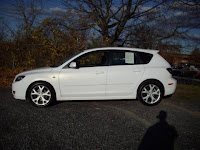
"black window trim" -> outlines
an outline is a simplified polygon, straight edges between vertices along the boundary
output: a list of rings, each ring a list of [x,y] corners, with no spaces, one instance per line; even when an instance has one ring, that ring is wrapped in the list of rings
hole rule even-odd
[[[139,54],[139,53],[143,53],[150,54],[152,53],[143,52],[128,50],[114,50],[107,49],[103,50],[97,50],[85,53],[82,55],[76,58],[71,61],[65,66],[64,65],[63,69],[67,68],[71,68],[69,66],[71,62],[73,62],[77,59],[82,57],[86,55],[86,54],[98,52],[107,52],[106,54],[107,60],[106,65],[100,66],[93,66],[79,67],[82,68],[94,67],[98,67],[113,66],[128,66],[132,65],[130,66],[137,65],[143,65],[148,64],[151,60],[147,63],[144,63],[142,59]],[[138,59],[139,63],[133,64],[129,64],[117,65],[113,65],[111,64],[112,58],[113,55],[111,55],[115,52],[133,52],[137,59]]]

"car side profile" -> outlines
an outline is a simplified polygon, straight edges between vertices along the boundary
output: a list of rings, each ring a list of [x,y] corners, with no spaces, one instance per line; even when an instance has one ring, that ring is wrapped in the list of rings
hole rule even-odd
[[[100,48],[85,50],[70,58],[58,66],[42,68],[23,72],[17,75],[16,76],[12,84],[12,93],[15,99],[28,100],[34,105],[40,107],[44,107],[50,105],[53,101],[76,100],[107,100],[114,99],[112,100],[127,99],[139,99],[144,105],[156,105],[162,100],[163,96],[168,96],[174,93],[178,82],[171,76],[171,67],[167,61],[159,55],[157,50],[148,50],[132,48],[112,47],[108,47],[106,48]]]

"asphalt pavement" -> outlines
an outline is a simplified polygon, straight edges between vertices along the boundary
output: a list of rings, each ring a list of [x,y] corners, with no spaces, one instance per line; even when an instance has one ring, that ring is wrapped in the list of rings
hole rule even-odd
[[[136,149],[150,149],[151,146],[155,149],[173,148],[179,150],[200,150],[200,112],[196,109],[192,107],[184,107],[176,104],[175,99],[171,98],[164,99],[159,105],[151,107],[145,106],[136,100],[124,100],[102,101],[69,101],[57,103],[50,107],[42,108],[33,107],[28,101],[15,100],[11,94],[11,89],[8,88],[4,89],[0,89],[0,150],[9,149],[41,149],[67,149],[85,149],[90,150],[113,149],[117,150],[124,149],[138,150]]]

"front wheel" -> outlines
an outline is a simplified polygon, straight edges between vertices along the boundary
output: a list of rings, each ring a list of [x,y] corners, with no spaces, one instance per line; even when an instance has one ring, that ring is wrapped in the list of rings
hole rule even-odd
[[[163,92],[162,87],[160,83],[156,81],[149,81],[145,82],[139,87],[137,95],[138,98],[143,104],[148,105],[156,105],[161,102],[163,96]]]
[[[55,93],[53,89],[49,84],[45,83],[36,83],[32,85],[29,89],[28,94],[28,98],[33,105],[39,107],[44,107],[50,105],[55,99]]]

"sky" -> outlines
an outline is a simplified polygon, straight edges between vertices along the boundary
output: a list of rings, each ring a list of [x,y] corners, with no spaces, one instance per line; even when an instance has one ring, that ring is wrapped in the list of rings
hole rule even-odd
[[[16,28],[17,24],[16,18],[12,16],[15,16],[16,15],[8,12],[12,12],[12,4],[14,4],[16,0],[0,0],[0,23],[2,22],[1,20],[3,20],[7,22],[11,28]],[[65,7],[62,2],[62,0],[44,0],[44,4],[43,15],[42,15],[37,18],[38,22],[38,23],[43,19],[47,17],[49,15],[56,14],[57,12],[61,13],[65,13],[66,9],[63,7]],[[191,35],[200,36],[200,31],[198,30],[193,30],[192,32],[191,30]],[[188,48],[183,49],[184,53],[190,53],[192,49],[192,48],[188,47],[190,48],[186,47]],[[182,41],[180,42],[184,45],[185,44],[184,41]],[[26,1],[26,2],[31,0],[23,0]]]
[[[49,8],[57,6],[57,7],[61,7],[62,6],[61,1],[62,0],[46,0],[46,7]],[[7,5],[12,4],[17,0],[0,0],[0,6],[4,6]],[[31,1],[29,0],[23,0],[26,1]]]
[[[44,2],[44,10],[46,10],[53,11],[57,9],[57,10],[61,10],[65,8],[64,7],[62,3],[62,0],[43,0]],[[0,16],[2,16],[8,13],[6,12],[10,6],[11,7],[14,3],[15,5],[15,1],[17,0],[0,0]],[[31,0],[24,0],[26,2]]]
[[[17,22],[16,15],[12,13],[13,5],[13,3],[14,5],[16,0],[0,0],[0,23],[2,23],[2,21],[6,22],[9,26],[10,27],[13,29],[17,28]],[[38,21],[38,23],[43,19],[44,19],[50,15],[51,15],[55,14],[59,12],[60,13],[64,13],[66,10],[63,5],[62,2],[62,0],[42,0],[44,1],[43,15],[37,16],[36,20],[36,24]],[[26,2],[32,0],[23,0]]]

